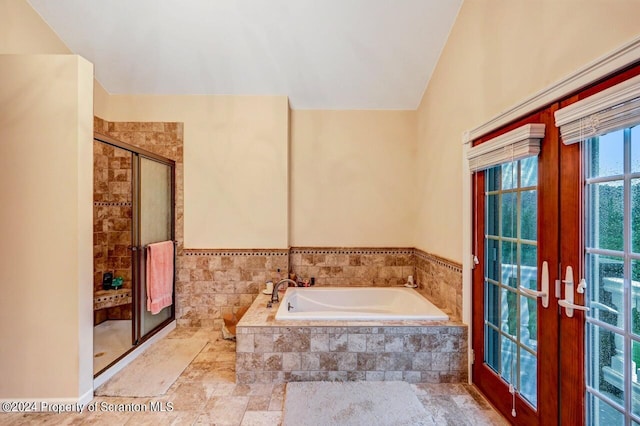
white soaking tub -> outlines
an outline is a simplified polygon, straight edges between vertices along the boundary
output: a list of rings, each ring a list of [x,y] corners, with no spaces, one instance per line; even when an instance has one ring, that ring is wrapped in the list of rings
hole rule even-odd
[[[394,287],[330,287],[296,288],[290,287],[280,301],[275,320],[336,320],[359,321],[404,320],[422,320],[445,321],[449,319],[447,315],[412,288]]]

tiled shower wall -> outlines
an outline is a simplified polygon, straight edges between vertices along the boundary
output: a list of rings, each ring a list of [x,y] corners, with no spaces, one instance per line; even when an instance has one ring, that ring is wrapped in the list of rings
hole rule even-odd
[[[98,117],[94,117],[94,131],[125,143],[176,161],[176,224],[175,229],[178,246],[177,259],[180,266],[183,247],[183,123],[166,122],[109,122]],[[127,186],[129,194],[125,204],[121,206],[108,206],[114,214],[122,216],[128,215],[130,227],[131,213],[131,154],[126,151],[111,147],[94,141],[94,150],[97,144],[101,146],[98,151],[111,149],[118,153],[112,165],[105,176],[103,168],[105,159],[99,158],[94,166],[94,178],[101,191],[107,190],[121,198]],[[130,251],[126,247],[131,244],[130,235],[130,228],[124,232],[125,221],[113,221],[113,232],[119,232],[120,239],[109,256],[118,259],[118,265],[123,266],[128,265],[126,270],[114,270],[116,276],[121,275],[131,283]],[[130,318],[130,304],[129,307],[116,307],[108,309],[108,319]],[[94,210],[94,227],[101,219],[102,212],[96,209],[104,206],[96,206]],[[99,288],[97,282],[97,273],[93,289],[101,289],[101,272]],[[108,181],[106,188],[103,184],[105,177]],[[128,168],[128,175],[123,171]]]
[[[102,290],[102,276],[104,272],[111,271],[116,276],[120,276],[124,278],[123,288],[131,288],[131,257],[127,246],[131,244],[131,204],[132,198],[131,175],[131,154],[127,151],[94,141],[94,287],[94,291]]]
[[[94,243],[94,292],[102,290],[103,273],[112,272],[114,277],[123,277],[123,289],[131,289],[131,256],[127,248],[131,243],[132,196],[131,177],[132,164],[131,155],[128,151],[94,141],[93,145],[94,159],[94,193],[93,197],[94,231],[93,237]],[[131,319],[131,308],[130,303],[95,311],[94,323],[98,324],[108,319]]]

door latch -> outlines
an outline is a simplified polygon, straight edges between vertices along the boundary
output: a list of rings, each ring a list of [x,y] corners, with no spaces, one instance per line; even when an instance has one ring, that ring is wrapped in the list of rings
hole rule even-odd
[[[564,307],[567,317],[572,318],[574,314],[574,310],[578,310],[588,312],[591,308],[581,305],[574,304],[574,286],[573,271],[571,266],[567,266],[564,283],[565,285],[565,299],[559,300],[558,302],[559,306]],[[579,284],[577,289],[578,293],[584,293],[586,286],[586,280],[582,279]]]

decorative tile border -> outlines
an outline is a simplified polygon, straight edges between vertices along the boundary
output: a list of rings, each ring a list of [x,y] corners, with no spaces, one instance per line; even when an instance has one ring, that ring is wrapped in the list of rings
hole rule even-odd
[[[267,255],[272,256],[288,256],[290,250],[286,249],[184,249],[184,255],[187,256],[263,256]]]
[[[434,255],[423,251],[419,249],[412,249],[415,256],[424,260],[430,261],[440,266],[447,268],[456,272],[462,273],[462,265],[456,262]]]
[[[95,206],[100,206],[119,207],[131,207],[133,203],[129,202],[97,202],[97,201],[92,204]]]
[[[96,296],[94,298],[94,310],[108,308],[132,303],[131,289],[121,289],[119,290],[112,290],[102,291],[96,292]]]
[[[292,247],[290,250],[291,254],[355,254],[366,255],[387,254],[391,255],[396,254],[403,254],[412,255],[414,248],[337,248],[333,247],[319,248]]]

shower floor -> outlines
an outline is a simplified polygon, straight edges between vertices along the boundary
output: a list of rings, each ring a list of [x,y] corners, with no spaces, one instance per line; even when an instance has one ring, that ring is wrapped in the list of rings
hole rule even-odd
[[[132,346],[132,320],[108,320],[94,327],[94,375],[131,348]]]

